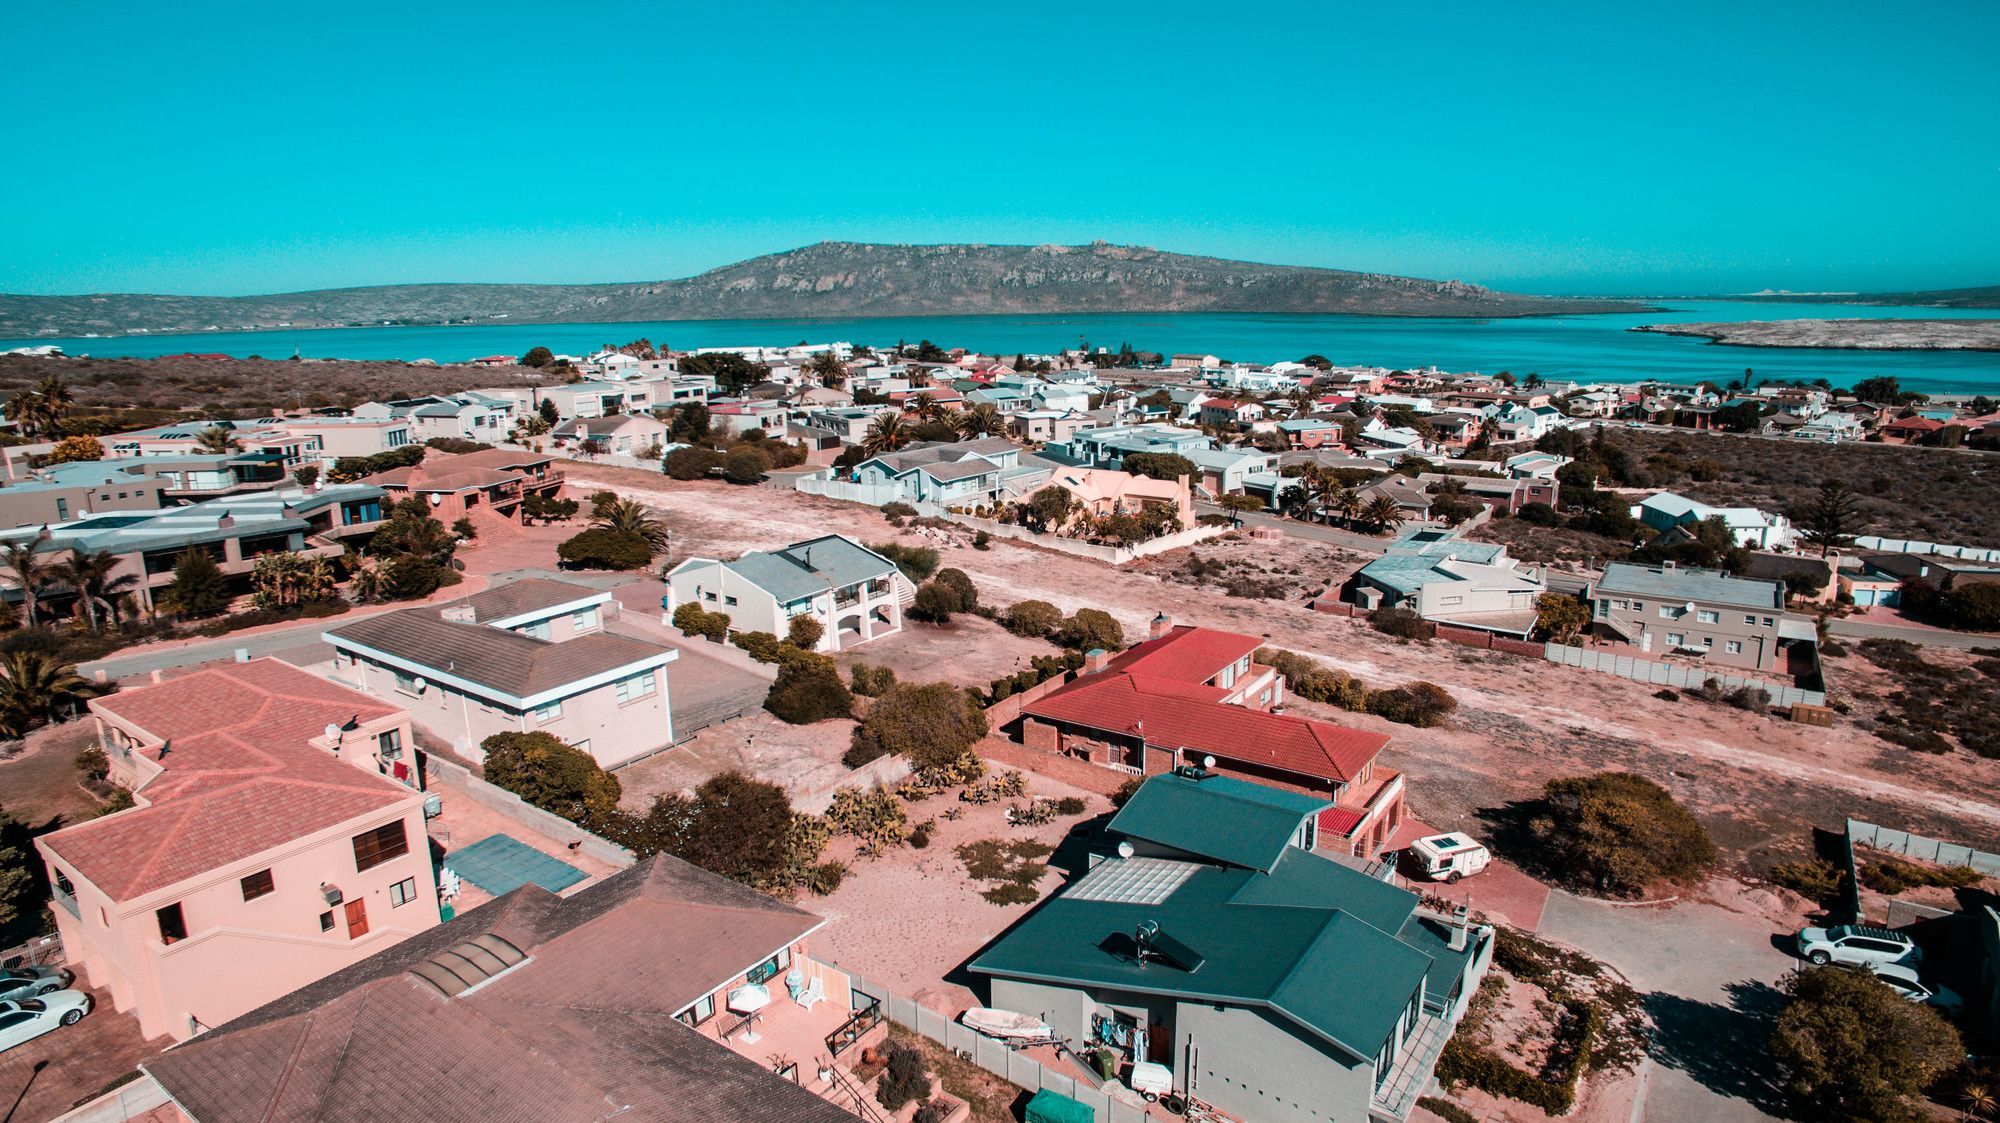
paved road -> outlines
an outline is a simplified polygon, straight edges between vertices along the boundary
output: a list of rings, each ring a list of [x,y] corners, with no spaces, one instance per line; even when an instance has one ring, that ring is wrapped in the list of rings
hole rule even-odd
[[[1772,935],[1756,919],[1708,904],[1685,902],[1666,907],[1622,908],[1557,892],[1545,907],[1539,933],[1588,953],[1620,970],[1643,996],[1657,1029],[1640,1074],[1641,1100],[1632,1112],[1632,1119],[1758,1121],[1776,1118],[1783,1105],[1772,1081],[1766,1045],[1780,997],[1774,985],[1797,963],[1774,945]]]
[[[170,670],[221,660],[234,659],[239,650],[247,651],[249,657],[276,656],[299,666],[329,660],[333,649],[319,638],[322,632],[349,618],[344,616],[310,621],[250,636],[229,636],[171,647],[146,647],[79,665],[79,674],[92,679],[102,670],[108,680],[119,681],[141,677],[157,670]]]

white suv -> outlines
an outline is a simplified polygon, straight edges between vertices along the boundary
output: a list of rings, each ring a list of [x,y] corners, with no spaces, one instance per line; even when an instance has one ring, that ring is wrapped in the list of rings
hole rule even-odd
[[[1816,966],[1835,963],[1872,969],[1898,962],[1914,963],[1920,960],[1920,953],[1910,938],[1893,930],[1857,925],[1838,925],[1826,928],[1808,927],[1797,935],[1798,953]]]

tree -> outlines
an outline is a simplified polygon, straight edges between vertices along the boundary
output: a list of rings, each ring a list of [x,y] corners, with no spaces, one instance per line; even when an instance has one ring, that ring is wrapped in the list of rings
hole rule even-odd
[[[1894,405],[1902,403],[1903,395],[1898,379],[1894,377],[1881,376],[1862,380],[1854,385],[1852,392],[1859,401],[1870,403]]]
[[[1393,499],[1385,495],[1379,495],[1366,502],[1360,515],[1360,522],[1374,532],[1379,533],[1400,524],[1405,516]]]
[[[1529,830],[1542,846],[1547,870],[1562,879],[1616,895],[1636,895],[1656,881],[1689,881],[1704,873],[1716,861],[1716,849],[1697,819],[1658,784],[1632,773],[1608,772],[1551,781],[1546,785],[1541,812],[1530,821]]]
[[[77,614],[83,616],[92,631],[99,630],[103,624],[115,621],[118,613],[119,600],[137,586],[137,578],[131,574],[114,574],[120,562],[119,556],[107,551],[88,552],[79,548],[72,548],[69,557],[51,567],[51,577],[75,593]]]
[[[747,884],[760,886],[776,884],[789,859],[793,812],[785,791],[776,785],[748,777],[736,770],[713,776],[696,789],[694,800],[696,808],[677,856],[707,870]]]
[[[836,389],[842,386],[848,377],[848,366],[831,349],[814,355],[804,368],[805,373],[820,382],[822,386]]]
[[[615,812],[622,790],[618,778],[600,767],[591,755],[544,731],[498,733],[485,738],[481,746],[485,756],[481,769],[484,780],[515,794],[532,805],[574,821]]]
[[[655,553],[653,546],[643,537],[631,531],[595,527],[583,531],[559,544],[557,550],[559,558],[565,568],[624,570],[642,569],[650,563]]]
[[[537,415],[545,425],[553,427],[561,422],[562,418],[559,408],[552,398],[542,398],[539,402],[536,409]]]
[[[1539,634],[1558,643],[1567,644],[1576,639],[1591,623],[1591,608],[1576,596],[1555,592],[1545,592],[1537,597],[1535,631]]]
[[[308,464],[298,467],[293,474],[295,480],[301,487],[311,489],[318,481],[322,472],[318,465]]]
[[[732,484],[743,485],[755,484],[763,479],[769,467],[769,463],[761,451],[752,444],[739,444],[730,450],[723,461],[723,478]]]
[[[1929,1116],[1916,1102],[1929,1084],[1964,1060],[1964,1046],[1956,1030],[1925,1004],[1913,1003],[1867,973],[1834,967],[1817,967],[1792,973],[1781,984],[1787,998],[1770,1041],[1770,1052],[1782,1074],[1785,1087],[1803,1109],[1800,1117],[1897,1123]]]
[[[369,539],[368,550],[377,560],[384,580],[383,594],[394,599],[415,599],[424,597],[441,587],[457,583],[457,574],[450,568],[459,539],[434,516],[426,500],[413,496],[393,505],[389,516]]]
[[[841,678],[833,660],[824,656],[802,651],[788,656],[781,661],[778,675],[767,695],[765,709],[789,724],[808,724],[825,720],[851,717],[854,705],[853,696]]]
[[[34,866],[30,864],[26,840],[29,834],[28,827],[0,808],[0,930],[9,930],[25,915],[39,911],[38,884]]]
[[[1021,636],[1033,638],[1046,637],[1057,629],[1063,622],[1062,612],[1049,602],[1038,600],[1026,600],[1014,603],[1005,613],[1005,625],[1009,631]]]
[[[538,345],[529,349],[521,358],[522,365],[537,369],[545,367],[554,361],[554,356],[549,347]]]
[[[800,614],[791,618],[788,623],[787,632],[787,640],[794,646],[804,651],[814,651],[824,636],[824,625],[816,618],[809,614]]]
[[[238,447],[238,443],[231,429],[221,425],[211,425],[201,430],[196,436],[196,448],[202,452],[212,454],[223,454],[233,451]]]
[[[1059,646],[1086,651],[1097,649],[1112,651],[1121,649],[1124,645],[1121,625],[1108,613],[1100,609],[1087,608],[1078,610],[1063,623],[1052,638]]]
[[[936,571],[941,559],[938,551],[930,547],[911,547],[893,543],[867,545],[869,550],[894,563],[911,582],[920,583],[926,580]]]
[[[55,444],[46,457],[46,463],[53,464],[102,461],[106,451],[96,436],[80,434],[64,438]]]
[[[1991,631],[2000,630],[2000,582],[1954,583],[1953,587],[1937,598],[1937,608],[1951,626],[1962,630]]]
[[[709,436],[712,423],[712,413],[704,402],[689,402],[674,408],[669,425],[669,437],[676,443],[694,445],[706,440]]]
[[[843,761],[854,767],[885,755],[902,755],[916,772],[949,766],[987,734],[989,728],[983,711],[969,692],[947,681],[924,684],[898,684],[872,703],[853,735],[853,743]]]
[[[567,498],[557,499],[543,494],[531,494],[524,498],[521,505],[521,515],[525,525],[537,520],[546,524],[571,518],[577,514],[579,506],[576,500]]]
[[[37,725],[76,713],[95,692],[91,684],[76,673],[75,667],[35,651],[17,650],[0,654],[0,737],[20,738]]]
[[[911,435],[901,413],[887,412],[877,416],[870,425],[860,446],[867,455],[874,456],[899,450],[908,443]]]
[[[918,620],[940,625],[948,623],[954,613],[960,611],[957,592],[934,581],[927,581],[917,589],[909,611],[911,617]]]
[[[1006,421],[996,406],[988,402],[980,402],[958,413],[952,421],[960,437],[971,439],[1003,432]]]
[[[197,547],[190,547],[176,557],[172,580],[157,599],[159,603],[173,612],[186,617],[199,617],[213,615],[226,609],[232,598],[226,577],[212,556]]]
[[[691,355],[680,361],[681,370],[684,375],[707,376],[715,379],[718,389],[724,394],[739,395],[749,387],[764,380],[769,373],[768,367],[750,361],[736,351],[702,355]]]
[[[1186,477],[1198,480],[1200,472],[1196,465],[1185,456],[1169,453],[1133,453],[1124,457],[1121,462],[1122,470],[1135,475],[1170,481]]]
[[[39,608],[41,596],[46,589],[50,578],[50,564],[40,559],[37,552],[42,543],[40,539],[32,539],[8,544],[0,552],[0,573],[4,573],[21,593],[24,624],[32,629],[39,624]]]
[[[1333,368],[1333,363],[1323,355],[1315,353],[1306,356],[1297,361],[1301,364],[1322,372],[1329,371]]]
[[[597,528],[632,534],[644,540],[656,553],[667,548],[670,534],[667,525],[650,508],[631,499],[614,497],[611,502],[593,507],[593,525]]]
[[[35,387],[35,410],[40,429],[46,435],[59,435],[62,430],[62,421],[74,400],[71,392],[58,375],[52,374],[43,378]]]
[[[1075,496],[1069,489],[1056,485],[1050,485],[1042,488],[1033,493],[1022,509],[1022,513],[1033,529],[1039,532],[1058,532],[1067,526],[1074,512],[1076,503]]]
[[[1837,477],[1823,481],[1813,502],[1805,509],[1799,521],[1800,538],[1820,549],[1822,557],[1826,557],[1832,550],[1850,545],[1864,525],[1856,497],[1845,482]]]
[[[684,481],[707,479],[712,475],[714,469],[725,465],[725,456],[711,448],[696,446],[676,450],[668,454],[663,461],[663,469],[668,478]]]

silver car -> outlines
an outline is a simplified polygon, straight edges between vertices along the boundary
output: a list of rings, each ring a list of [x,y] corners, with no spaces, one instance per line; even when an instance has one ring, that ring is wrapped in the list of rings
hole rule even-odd
[[[1911,1001],[1928,1004],[1948,1013],[1956,1013],[1963,1010],[1963,1000],[1953,991],[1943,986],[1932,986],[1921,981],[1917,971],[1908,965],[1893,963],[1876,968],[1873,973],[1875,978]]]
[[[1896,962],[1916,963],[1922,956],[1913,941],[1902,933],[1884,928],[1847,924],[1824,928],[1808,927],[1797,935],[1798,954],[1815,965],[1837,964],[1875,969]]]
[[[42,966],[21,967],[0,969],[0,1001],[16,1001],[64,989],[74,981],[74,973],[65,969]]]

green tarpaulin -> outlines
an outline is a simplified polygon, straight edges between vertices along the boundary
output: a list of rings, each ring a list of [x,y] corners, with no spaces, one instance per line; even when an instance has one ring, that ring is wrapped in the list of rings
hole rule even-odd
[[[1070,1098],[1045,1089],[1037,1092],[1027,1105],[1025,1113],[1026,1123],[1096,1123],[1096,1113],[1091,1107]]]

